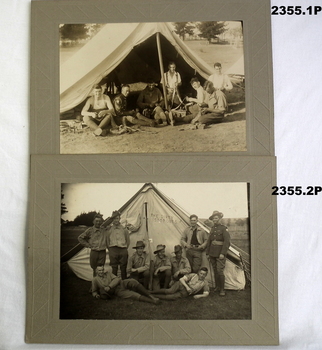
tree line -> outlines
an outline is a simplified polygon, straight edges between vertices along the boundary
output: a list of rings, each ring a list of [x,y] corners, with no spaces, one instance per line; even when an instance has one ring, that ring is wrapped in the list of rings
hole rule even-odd
[[[204,22],[173,22],[175,33],[184,41],[186,35],[194,35],[196,30],[200,33],[196,34],[201,38],[205,39],[210,43],[213,39],[217,39],[219,35],[227,31],[228,30],[225,21],[208,21]],[[62,24],[59,28],[60,35],[61,41],[69,40],[76,43],[80,40],[87,39],[91,38],[93,36],[101,29],[104,24]],[[232,35],[241,35],[241,29],[232,29]]]

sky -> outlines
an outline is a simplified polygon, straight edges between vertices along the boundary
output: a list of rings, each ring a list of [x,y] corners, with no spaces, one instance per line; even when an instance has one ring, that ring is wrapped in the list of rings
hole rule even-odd
[[[243,218],[248,217],[247,183],[154,183],[155,186],[165,195],[190,214],[195,213],[201,218],[207,218],[216,210],[223,212],[225,218]],[[137,192],[145,183],[75,183],[73,184],[62,184],[62,188],[64,196],[63,202],[66,205],[68,212],[62,216],[63,219],[71,221],[82,212],[99,211],[106,218],[110,216],[113,210],[117,210]]]

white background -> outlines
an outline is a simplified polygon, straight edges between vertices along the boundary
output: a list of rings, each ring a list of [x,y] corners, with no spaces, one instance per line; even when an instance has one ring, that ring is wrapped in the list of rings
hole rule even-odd
[[[0,5],[1,53],[0,57],[1,77],[0,111],[1,119],[0,157],[2,169],[0,176],[1,183],[0,196],[1,200],[0,215],[2,231],[0,249],[1,262],[0,268],[0,350],[31,349],[94,349],[103,348],[98,346],[28,345],[24,343],[25,321],[26,276],[26,232],[28,191],[29,137],[28,113],[29,105],[29,75],[30,5],[29,0],[1,0]],[[275,142],[278,165],[278,185],[293,186],[322,186],[322,114],[321,110],[322,90],[322,12],[317,15],[306,16],[272,16],[275,120]],[[317,196],[278,196],[279,293],[280,349],[322,349],[322,293],[320,289],[322,285],[322,238],[322,193]],[[322,5],[321,1],[315,0],[274,0],[271,5],[301,5],[306,8],[311,5]],[[225,347],[225,349],[236,349],[244,347]],[[103,346],[108,349],[116,348],[111,346]]]

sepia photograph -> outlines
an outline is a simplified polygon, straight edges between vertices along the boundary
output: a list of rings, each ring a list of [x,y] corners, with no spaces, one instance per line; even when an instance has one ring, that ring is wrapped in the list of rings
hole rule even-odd
[[[249,182],[180,183],[61,183],[60,291],[59,318],[63,320],[252,320],[251,295],[251,263]]]
[[[195,21],[190,22],[113,23],[59,24],[60,43],[60,154],[151,153],[190,152],[247,152],[246,126],[244,51],[243,21]]]

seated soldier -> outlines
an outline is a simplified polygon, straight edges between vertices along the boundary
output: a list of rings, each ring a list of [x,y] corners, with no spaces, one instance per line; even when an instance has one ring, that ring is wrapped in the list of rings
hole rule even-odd
[[[172,280],[177,281],[185,275],[191,273],[191,269],[190,264],[188,259],[182,256],[182,251],[183,249],[181,245],[177,245],[174,247],[174,251],[175,257],[170,257]]]
[[[152,292],[158,299],[171,300],[175,300],[193,295],[193,298],[196,299],[207,297],[209,294],[209,288],[208,283],[205,279],[209,270],[205,267],[201,267],[197,274],[193,273],[188,274],[184,276],[178,281],[173,284],[169,289],[165,289],[153,290]]]
[[[150,126],[154,126],[156,125],[155,121],[145,117],[140,113],[136,110],[127,110],[127,98],[130,92],[130,86],[126,84],[121,87],[121,94],[117,95],[114,99],[115,116],[112,120],[112,124],[113,128],[117,127],[118,125],[122,125],[125,127],[127,122],[134,125]]]
[[[97,272],[97,276],[93,278],[92,285],[92,294],[94,298],[101,299],[111,299],[113,295],[115,295],[123,299],[132,299],[136,300],[155,304],[159,304],[159,299],[153,296],[137,281],[133,279],[128,279],[122,280],[111,272],[108,271],[104,272],[104,266],[98,266],[96,270]]]
[[[136,250],[136,251],[128,260],[127,272],[129,277],[134,279],[140,282],[147,290],[149,285],[150,270],[149,272],[150,264],[150,258],[148,254],[144,251],[145,245],[143,241],[137,241],[136,246],[132,248]]]
[[[223,109],[226,111],[228,106],[226,98],[224,91],[228,91],[232,89],[234,87],[233,86],[228,75],[222,73],[222,68],[221,63],[217,62],[214,65],[215,73],[209,76],[208,81],[212,82],[212,83],[214,87],[214,93],[216,97],[217,101],[217,104],[219,109]]]
[[[191,122],[193,124],[199,123],[200,124],[207,125],[220,122],[224,119],[225,108],[221,108],[218,104],[218,101],[216,96],[216,92],[212,82],[206,81],[204,85],[204,90],[206,91],[205,100],[206,107],[202,107],[200,112],[197,115]]]
[[[151,270],[152,276],[149,277],[152,278],[152,290],[158,289],[162,286],[167,289],[169,285],[171,280],[171,265],[169,257],[165,254],[165,250],[166,246],[161,244],[157,246],[156,251],[154,251],[155,257],[151,265]]]
[[[195,97],[186,97],[186,99],[188,102],[192,102],[200,106],[204,103],[205,97],[205,91],[201,85],[199,80],[197,77],[193,77],[190,81],[190,83],[193,89],[196,90],[197,94],[198,95],[194,98]]]
[[[156,86],[156,85],[152,79],[148,79],[148,82],[146,87],[139,95],[137,102],[137,104],[141,111],[146,117],[154,119],[159,124],[168,125],[167,121],[167,117],[163,109],[164,103],[163,97],[160,91]],[[171,125],[173,125],[173,120],[170,120]]]
[[[111,123],[111,118],[114,113],[114,109],[110,99],[108,96],[103,94],[101,86],[98,84],[96,84],[93,89],[93,96],[89,97],[84,106],[81,112],[84,122],[94,131],[94,135],[99,136],[105,136],[107,133],[106,129]]]
[[[186,101],[190,102],[190,105],[187,105],[187,109],[188,113],[183,117],[177,117],[174,112],[174,117],[173,117],[176,122],[187,123],[191,123],[192,120],[200,113],[201,109],[201,108],[204,104],[206,93],[202,86],[201,87],[200,82],[197,77],[193,77],[190,81],[190,83],[193,89],[196,90],[197,94],[196,98],[192,97],[186,97]]]

